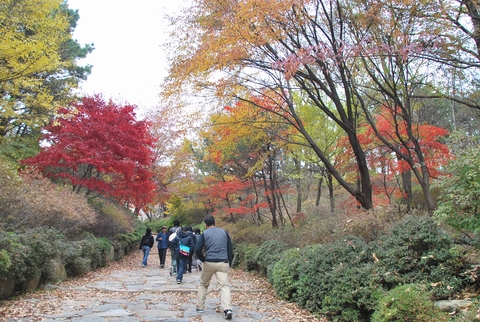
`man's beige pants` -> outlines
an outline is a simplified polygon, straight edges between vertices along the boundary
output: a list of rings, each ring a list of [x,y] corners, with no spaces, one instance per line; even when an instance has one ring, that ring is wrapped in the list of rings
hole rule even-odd
[[[221,301],[221,305],[222,311],[232,309],[231,302],[231,296],[230,289],[228,285],[228,276],[230,268],[228,263],[204,262],[202,271],[200,279],[200,283],[198,291],[197,300],[197,309],[204,310],[205,306],[205,302],[208,289],[212,276],[215,274],[219,286]]]

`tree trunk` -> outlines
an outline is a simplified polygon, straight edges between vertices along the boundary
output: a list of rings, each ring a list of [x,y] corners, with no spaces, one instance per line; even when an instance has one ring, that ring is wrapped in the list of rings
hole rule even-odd
[[[321,192],[323,180],[323,178],[322,176],[319,180],[318,184],[316,200],[315,204],[317,208],[319,206],[321,195],[322,192]]]
[[[301,187],[300,170],[300,163],[298,159],[297,158],[293,158],[294,164],[297,171],[298,178],[295,180],[296,182],[297,200],[296,205],[296,212],[299,213],[302,211],[302,191]]]
[[[464,0],[463,2],[466,6],[468,10],[468,13],[471,19],[473,26],[472,38],[473,38],[476,44],[477,48],[477,52],[480,56],[480,16],[478,8],[478,2],[475,0]]]
[[[226,200],[228,208],[232,208],[231,206],[230,197],[229,199],[229,195],[227,192],[226,199]],[[235,223],[235,219],[232,212],[230,212],[231,222],[234,223]]]
[[[303,135],[324,165],[330,176],[334,177],[339,184],[353,196],[361,205],[366,210],[373,208],[372,193],[372,188],[369,170],[364,151],[362,149],[360,144],[354,134],[350,135],[350,144],[354,154],[359,176],[359,189],[353,186],[343,178],[342,174],[338,172],[335,167],[325,155],[315,141],[303,127],[303,126],[298,118],[299,125],[298,125]]]
[[[402,203],[406,205],[408,209],[412,200],[412,187],[411,176],[411,172],[410,170],[408,171],[402,172],[401,176],[402,180],[403,192]]]
[[[259,200],[259,195],[256,183],[252,176],[251,182],[252,180],[252,186],[254,190],[255,194],[255,200],[254,205],[257,205]],[[256,226],[260,226],[262,223],[262,221],[260,211],[258,208],[255,213],[256,214],[256,218],[254,221],[256,225]]]
[[[333,178],[331,174],[329,172],[327,175],[327,181],[329,193],[330,207],[331,214],[333,215],[335,210],[334,192],[333,187]]]
[[[436,208],[436,202],[431,194],[430,188],[429,175],[427,166],[423,165],[421,167],[422,174],[420,174],[418,170],[415,169],[414,172],[416,175],[417,180],[418,180],[423,192],[424,198],[426,205],[427,208],[430,213],[434,211]]]
[[[308,174],[306,177],[305,188],[303,189],[304,193],[302,193],[302,202],[303,202],[307,201],[309,194],[313,178],[313,170],[310,165],[308,168]]]
[[[278,223],[276,213],[276,203],[274,199],[274,195],[270,193],[268,193],[270,190],[265,173],[265,171],[262,171],[262,175],[263,185],[266,193],[265,197],[271,213],[272,217],[272,227],[278,227]],[[273,201],[272,199],[273,196]]]

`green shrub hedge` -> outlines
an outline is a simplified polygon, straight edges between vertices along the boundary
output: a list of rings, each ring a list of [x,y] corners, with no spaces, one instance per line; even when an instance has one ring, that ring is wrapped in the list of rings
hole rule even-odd
[[[274,264],[271,275],[269,277],[270,282],[274,288],[277,295],[282,299],[289,300],[293,300],[293,295],[297,293],[298,286],[297,284],[302,273],[304,258],[298,248],[294,248],[284,251],[282,258]]]
[[[398,286],[388,292],[388,294],[379,301],[379,307],[374,313],[371,320],[373,322],[404,321],[405,322],[429,322],[433,321],[437,322],[450,321],[450,318],[444,313],[438,310],[434,307],[434,303],[430,299],[431,293],[426,290],[424,285],[420,284],[407,284],[405,285]]]
[[[375,246],[375,251],[383,268],[383,285],[389,290],[394,288],[398,285],[416,283],[427,284],[432,293],[435,298],[446,298],[462,290],[465,286],[465,280],[460,274],[465,269],[467,264],[463,258],[458,246],[454,244],[452,238],[443,230],[438,225],[433,219],[427,216],[411,216],[393,226],[389,234],[380,237]]]
[[[234,244],[234,255],[233,266],[242,269],[246,271],[251,271],[256,270],[258,266],[254,259],[256,253],[258,249],[257,245],[249,243],[243,243],[239,244]]]
[[[381,291],[381,286],[378,282],[378,275],[374,274],[375,269],[370,247],[359,238],[351,237],[330,244],[316,245],[303,249],[300,254],[302,258],[299,270],[300,275],[296,284],[297,291],[292,294],[292,300],[314,313],[325,315],[334,320],[345,321],[366,321],[374,309]]]
[[[56,230],[39,227],[32,229],[20,234],[9,232],[0,231],[0,248],[2,248],[2,256],[3,260],[0,261],[0,271],[3,278],[10,279],[14,279],[18,284],[29,278],[43,275],[47,267],[50,260],[58,257],[60,253],[59,246],[62,237]]]
[[[38,227],[22,233],[8,232],[0,230],[0,279],[13,279],[18,287],[27,279],[40,276],[42,283],[49,282],[58,282],[51,280],[51,260],[59,260],[65,266],[68,276],[77,276],[97,267],[106,265],[106,255],[110,253],[113,242],[120,248],[120,257],[137,247],[142,234],[138,230],[134,232],[120,236],[121,242],[110,240],[104,237],[98,238],[89,233],[85,233],[74,240],[66,237],[57,230]]]
[[[247,270],[257,266],[273,265],[267,271],[268,277],[278,296],[283,299],[293,301],[312,312],[329,318],[334,321],[369,321],[389,291],[399,286],[413,283],[422,284],[432,300],[448,298],[460,292],[473,282],[464,273],[472,266],[463,255],[460,247],[454,243],[449,234],[442,229],[429,216],[413,216],[408,217],[394,225],[389,232],[375,241],[367,243],[360,237],[345,237],[333,243],[309,246],[299,249],[282,250],[281,243],[274,241],[266,242],[253,253],[254,246],[235,247],[243,252],[242,259]],[[271,259],[266,256],[260,254],[272,254]],[[255,263],[250,262],[255,258]]]
[[[258,272],[263,276],[271,276],[271,271],[274,265],[282,256],[283,252],[289,248],[287,244],[281,241],[274,240],[270,240],[264,242],[256,251],[253,255],[252,259],[257,265]]]
[[[81,240],[71,241],[64,244],[62,248],[62,255],[61,259],[69,276],[75,276],[83,274],[91,268],[95,269],[100,266],[105,266],[104,255],[109,252],[112,245],[108,239],[104,238],[97,238],[89,233],[82,234]]]

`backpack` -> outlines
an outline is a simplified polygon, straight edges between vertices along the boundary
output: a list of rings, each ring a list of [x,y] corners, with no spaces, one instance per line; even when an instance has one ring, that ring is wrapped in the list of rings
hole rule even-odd
[[[179,244],[180,254],[183,256],[189,256],[190,254],[191,249],[190,248],[188,245],[184,245],[179,239]]]
[[[178,230],[179,232],[180,226],[175,232],[170,234],[169,236],[169,240],[170,242],[174,240],[173,239],[177,236]]]

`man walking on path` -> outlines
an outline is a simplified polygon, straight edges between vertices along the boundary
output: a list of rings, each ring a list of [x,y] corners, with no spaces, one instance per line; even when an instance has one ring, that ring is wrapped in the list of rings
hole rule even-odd
[[[168,239],[169,235],[167,231],[167,227],[163,226],[157,236],[156,239],[158,241],[157,248],[158,246],[158,251],[160,263],[160,268],[164,268],[166,260],[166,257],[169,241]]]
[[[215,227],[215,219],[212,215],[208,215],[203,219],[207,229],[198,238],[195,248],[195,252],[199,259],[204,262],[202,272],[200,278],[199,288],[197,298],[197,305],[196,310],[199,314],[204,312],[207,291],[212,277],[215,274],[217,281],[219,285],[221,301],[221,307],[224,313],[225,319],[232,319],[232,314],[231,295],[229,285],[228,277],[233,258],[233,246],[230,237],[226,231],[220,228]]]

